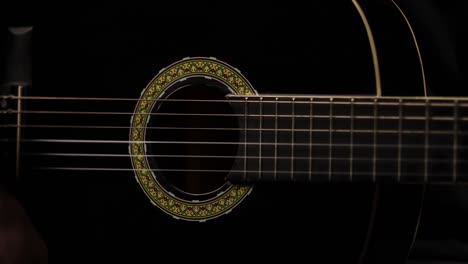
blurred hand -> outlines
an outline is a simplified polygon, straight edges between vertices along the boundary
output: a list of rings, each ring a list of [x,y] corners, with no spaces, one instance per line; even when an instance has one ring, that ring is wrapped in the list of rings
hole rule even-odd
[[[3,264],[44,264],[48,262],[48,250],[44,242],[40,237],[20,203],[12,196],[0,188],[0,263]]]

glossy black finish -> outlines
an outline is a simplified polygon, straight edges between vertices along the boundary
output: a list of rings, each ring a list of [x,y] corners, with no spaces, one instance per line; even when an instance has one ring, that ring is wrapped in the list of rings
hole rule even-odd
[[[58,18],[53,21],[38,20],[35,29],[35,89],[31,93],[35,95],[113,97],[137,97],[148,82],[160,69],[186,56],[214,56],[240,69],[260,93],[374,94],[374,82],[367,39],[360,20],[349,2],[320,1],[311,8],[298,5],[233,6],[190,4],[182,6],[176,4],[147,8],[116,5],[92,9],[83,7],[56,14]],[[286,185],[268,184],[256,186],[253,193],[237,208],[227,216],[205,223],[190,223],[174,220],[151,205],[130,173],[102,174],[57,173],[25,175],[22,193],[36,224],[49,242],[58,245],[55,250],[88,259],[108,261],[127,258],[135,262],[145,259],[160,260],[166,257],[175,258],[170,249],[178,250],[177,258],[191,259],[210,258],[215,253],[227,253],[231,259],[244,261],[251,252],[255,258],[270,257],[286,257],[291,261],[304,259],[351,262],[360,258],[363,245],[368,236],[372,239],[371,247],[382,245],[377,232],[367,236],[375,191],[373,185]],[[401,86],[411,77],[418,76],[414,51],[409,54],[397,52],[407,48],[398,48],[380,62],[389,69],[382,74],[386,82],[384,94],[421,94],[420,85]],[[402,193],[402,187],[391,185],[378,201],[398,201],[391,206],[402,208],[398,212],[410,210],[420,197],[417,189]],[[407,250],[406,237],[390,238],[385,245],[395,250],[401,245],[405,256]],[[401,226],[414,227],[415,210],[401,217]],[[74,131],[71,135],[106,137],[108,132],[97,133]],[[395,18],[395,24],[385,14],[385,26],[401,25],[401,18]],[[395,223],[382,221],[381,231]],[[44,109],[55,106],[39,103],[36,107]],[[117,138],[126,138],[129,134],[112,134]],[[31,132],[30,136],[39,134],[52,136],[44,132]],[[132,104],[120,109],[132,111]],[[404,37],[391,39],[408,40],[408,31]],[[86,118],[66,121],[85,122]],[[129,124],[128,119],[121,119],[122,124]],[[412,68],[416,74],[406,75]]]

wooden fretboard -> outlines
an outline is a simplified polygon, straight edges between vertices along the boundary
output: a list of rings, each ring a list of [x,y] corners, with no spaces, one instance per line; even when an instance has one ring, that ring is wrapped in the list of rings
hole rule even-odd
[[[358,181],[412,183],[468,183],[468,100],[460,98],[372,97],[335,97],[321,96],[317,97],[268,95],[262,96],[247,96],[229,95],[228,98],[239,116],[239,123],[242,128],[237,160],[228,178],[234,182],[277,181],[350,182]]]

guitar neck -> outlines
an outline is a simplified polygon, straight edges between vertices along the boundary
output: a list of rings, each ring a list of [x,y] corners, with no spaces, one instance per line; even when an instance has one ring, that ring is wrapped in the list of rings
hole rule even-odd
[[[301,96],[297,97],[276,95],[252,96],[229,95],[228,98],[239,116],[239,123],[241,128],[238,156],[229,179],[234,182],[278,181],[343,182],[366,181],[373,182],[416,183],[434,183],[447,184],[468,182],[468,98],[369,97],[323,96],[315,97]]]

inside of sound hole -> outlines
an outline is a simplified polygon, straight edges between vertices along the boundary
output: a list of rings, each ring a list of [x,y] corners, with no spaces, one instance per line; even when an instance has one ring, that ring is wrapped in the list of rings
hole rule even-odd
[[[202,196],[213,197],[229,185],[225,179],[228,173],[232,169],[237,153],[238,144],[219,144],[215,142],[239,142],[239,124],[229,103],[225,102],[225,95],[233,92],[228,87],[217,81],[199,77],[193,77],[184,81],[180,81],[169,88],[161,99],[170,99],[156,103],[146,130],[146,141],[153,141],[164,142],[147,144],[147,154],[151,155],[148,159],[152,169],[159,182],[169,191],[182,198],[191,199],[195,196]],[[168,115],[164,113],[172,113],[177,115]]]

